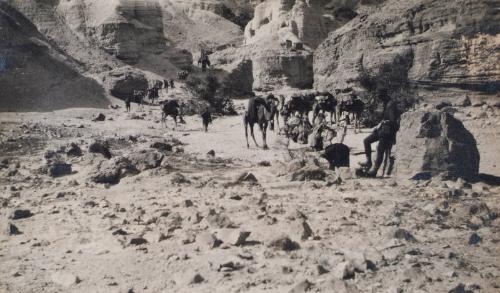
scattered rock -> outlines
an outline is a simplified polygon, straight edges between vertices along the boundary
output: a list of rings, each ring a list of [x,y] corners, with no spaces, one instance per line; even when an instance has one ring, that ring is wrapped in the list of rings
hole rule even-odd
[[[202,232],[196,236],[196,242],[204,247],[211,249],[218,247],[219,247],[222,242],[218,239],[217,239],[213,233],[207,232]]]
[[[154,231],[147,231],[143,236],[143,237],[146,241],[146,243],[158,243],[168,238],[162,233]]]
[[[249,183],[257,183],[258,181],[256,177],[252,173],[248,172],[243,172],[236,178],[235,182],[238,183],[248,182]]]
[[[436,105],[435,108],[439,110],[441,110],[447,107],[451,107],[453,105],[448,101],[442,101]]]
[[[56,272],[51,275],[51,277],[52,281],[58,285],[67,288],[71,287],[73,285],[80,283],[81,281],[78,277],[70,273],[66,272]]]
[[[207,156],[212,157],[216,156],[215,155],[215,151],[213,150],[209,150],[211,151],[207,152]]]
[[[32,217],[30,216],[34,216],[33,215],[30,210],[26,209],[16,209],[11,216],[11,219],[14,220],[22,219]]]
[[[115,184],[119,183],[120,179],[124,178],[124,177],[138,174],[139,170],[134,166],[131,163],[127,158],[123,157],[115,157],[108,161],[104,161],[99,163],[90,178],[92,182],[103,184]]]
[[[394,238],[399,239],[405,240],[411,242],[416,242],[416,240],[412,234],[408,231],[404,229],[400,228],[398,228],[394,233]]]
[[[248,238],[251,233],[252,232],[247,231],[243,231],[235,229],[222,229],[218,231],[217,230],[216,237],[219,239],[225,244],[235,246],[239,246],[245,243],[246,239]]]
[[[457,99],[453,104],[453,106],[460,107],[467,107],[472,106],[472,103],[468,95],[461,96],[463,97]]]
[[[290,251],[296,250],[300,249],[300,245],[296,242],[291,240],[288,236],[284,235],[280,236],[279,236],[270,242],[268,246],[277,249],[277,250]]]
[[[159,167],[164,157],[164,155],[156,151],[152,150],[143,150],[143,151],[136,153],[131,154],[127,156],[132,165],[134,165],[138,170],[143,171],[150,169],[153,169]]]
[[[136,238],[131,238],[129,242],[129,245],[134,245],[136,246],[146,244],[148,243],[148,241],[142,237],[134,237]]]
[[[19,235],[23,233],[12,223],[7,223],[7,225],[6,234],[10,236],[17,235]]]
[[[474,233],[469,237],[468,244],[471,245],[475,245],[481,242],[482,242],[482,238],[476,233]]]
[[[193,206],[193,202],[189,199],[186,199],[184,202],[184,206],[187,207],[191,207]]]
[[[190,180],[185,177],[182,173],[177,172],[172,176],[171,183],[174,185],[186,184],[190,184],[191,182]]]
[[[312,181],[310,180],[324,181],[326,176],[327,176],[325,171],[322,168],[314,166],[306,166],[299,170],[294,172],[289,176],[289,180],[292,181]]]
[[[302,293],[310,291],[314,285],[314,284],[307,280],[307,279],[300,282],[292,288],[289,292],[290,293]]]
[[[164,142],[155,142],[150,145],[151,148],[156,149],[159,151],[164,152],[171,152],[173,148],[172,145]]]
[[[448,291],[448,293],[473,293],[473,291],[471,290],[467,290],[464,284],[462,283],[460,283],[460,284]]]
[[[67,163],[58,162],[48,166],[47,170],[47,174],[51,177],[59,177],[72,174],[72,165]]]
[[[106,120],[106,116],[104,114],[100,113],[99,113],[95,115],[92,120],[94,122],[104,121]]]
[[[112,156],[109,149],[103,142],[95,141],[89,145],[89,152],[93,153],[97,153],[102,154],[105,158],[110,159]]]
[[[332,272],[335,278],[342,280],[343,279],[351,279],[355,277],[355,273],[353,265],[349,262],[348,261],[344,261],[344,262],[339,263]]]
[[[206,217],[206,219],[211,226],[217,228],[237,228],[236,224],[229,218],[224,214],[222,213],[217,213],[215,209],[210,209]]]
[[[272,165],[271,164],[269,161],[262,161],[258,163],[258,166],[264,167],[268,167]]]
[[[82,156],[82,151],[81,149],[76,143],[72,142],[66,148],[66,155],[68,156],[77,157]]]
[[[192,284],[199,284],[205,281],[205,280],[200,274],[196,274],[189,283]]]

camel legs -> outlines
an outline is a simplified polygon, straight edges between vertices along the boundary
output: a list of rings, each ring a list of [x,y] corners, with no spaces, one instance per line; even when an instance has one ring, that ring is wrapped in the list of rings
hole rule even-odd
[[[251,136],[257,148],[258,147],[259,147],[258,143],[256,141],[254,134],[254,125],[252,124],[250,124],[250,130]]]
[[[263,123],[265,124],[259,124],[259,127],[262,133],[263,143],[263,149],[267,150],[268,148],[266,140],[267,128],[267,123]]]
[[[247,114],[246,112],[243,118],[245,133],[246,140],[247,144],[247,148],[249,148],[248,133],[248,129],[249,125],[248,121]],[[253,135],[253,128],[251,126],[252,133],[252,137]]]

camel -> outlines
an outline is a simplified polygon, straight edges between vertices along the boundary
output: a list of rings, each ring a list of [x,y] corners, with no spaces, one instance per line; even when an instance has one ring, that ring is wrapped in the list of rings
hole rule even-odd
[[[177,116],[181,115],[179,110],[180,106],[177,100],[167,100],[162,103],[162,124],[164,124],[166,128],[167,126],[167,117],[170,116],[174,119],[175,126],[177,126]]]
[[[268,149],[266,138],[266,134],[269,121],[272,119],[271,114],[272,113],[268,103],[266,103],[266,100],[260,97],[252,97],[249,101],[247,110],[244,115],[243,119],[245,131],[245,135],[247,144],[247,148],[249,148],[248,133],[248,127],[250,127],[251,136],[256,146],[259,147],[256,141],[254,134],[254,124],[257,123],[262,134],[263,142],[263,149]]]
[[[311,94],[293,95],[289,101],[285,103],[283,109],[281,112],[283,116],[285,121],[287,121],[289,116],[298,113],[302,117],[308,117],[309,112],[311,111],[314,103],[316,94],[314,93],[309,93]]]
[[[269,121],[269,128],[271,131],[275,131],[275,120],[278,129],[279,131],[279,110],[280,100],[273,95],[271,94],[266,97],[265,100],[269,107],[270,112],[269,115],[271,118]]]
[[[326,113],[324,112],[329,112],[330,114],[330,121],[333,125],[334,121],[333,118],[335,115],[335,122],[337,122],[337,112],[336,110],[338,102],[332,94],[328,93],[324,93],[321,97],[323,98],[321,99],[317,98],[313,105],[312,109],[313,115],[312,123],[314,124],[315,120],[320,112]]]
[[[337,116],[339,120],[342,116],[343,112],[347,112],[347,116],[348,115],[352,113],[354,116],[354,131],[356,134],[359,129],[360,131],[360,121],[362,113],[363,112],[365,107],[365,103],[361,100],[357,98],[352,98],[354,99],[347,100],[343,100],[338,104],[337,109]]]

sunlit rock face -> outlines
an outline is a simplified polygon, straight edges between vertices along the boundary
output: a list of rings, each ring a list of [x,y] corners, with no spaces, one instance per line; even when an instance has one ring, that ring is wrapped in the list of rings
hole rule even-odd
[[[465,0],[443,1],[423,0],[401,1],[392,0],[384,2],[380,8],[359,16],[344,26],[329,35],[316,50],[314,59],[315,87],[319,89],[333,89],[359,86],[359,79],[362,68],[369,70],[377,68],[380,64],[390,62],[398,55],[406,57],[411,65],[408,70],[409,80],[417,87],[417,91],[428,99],[445,96],[453,97],[454,93],[463,97],[463,91],[468,92],[486,93],[498,90],[500,82],[500,67],[497,61],[500,57],[500,53],[497,49],[500,43],[500,17],[495,11],[499,1],[469,1]]]

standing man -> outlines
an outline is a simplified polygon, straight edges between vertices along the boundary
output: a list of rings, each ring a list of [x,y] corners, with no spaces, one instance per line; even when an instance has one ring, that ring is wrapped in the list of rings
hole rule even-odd
[[[396,142],[396,134],[399,129],[399,126],[401,113],[396,102],[392,100],[390,100],[385,107],[382,121],[373,131],[369,136],[364,139],[364,145],[367,161],[359,164],[368,170],[367,176],[371,177],[376,177],[378,171],[383,162],[384,156],[392,147]],[[372,164],[371,151],[371,144],[378,141],[377,154],[375,164],[371,170]]]
[[[126,112],[130,112],[131,104],[131,97],[129,96],[125,99],[126,111]]]
[[[205,133],[206,132],[208,132],[208,127],[212,122],[212,118],[209,107],[205,107],[203,111],[202,111],[200,115],[202,118],[203,125]]]
[[[172,78],[170,81],[170,86],[173,90],[174,86],[174,81]]]

